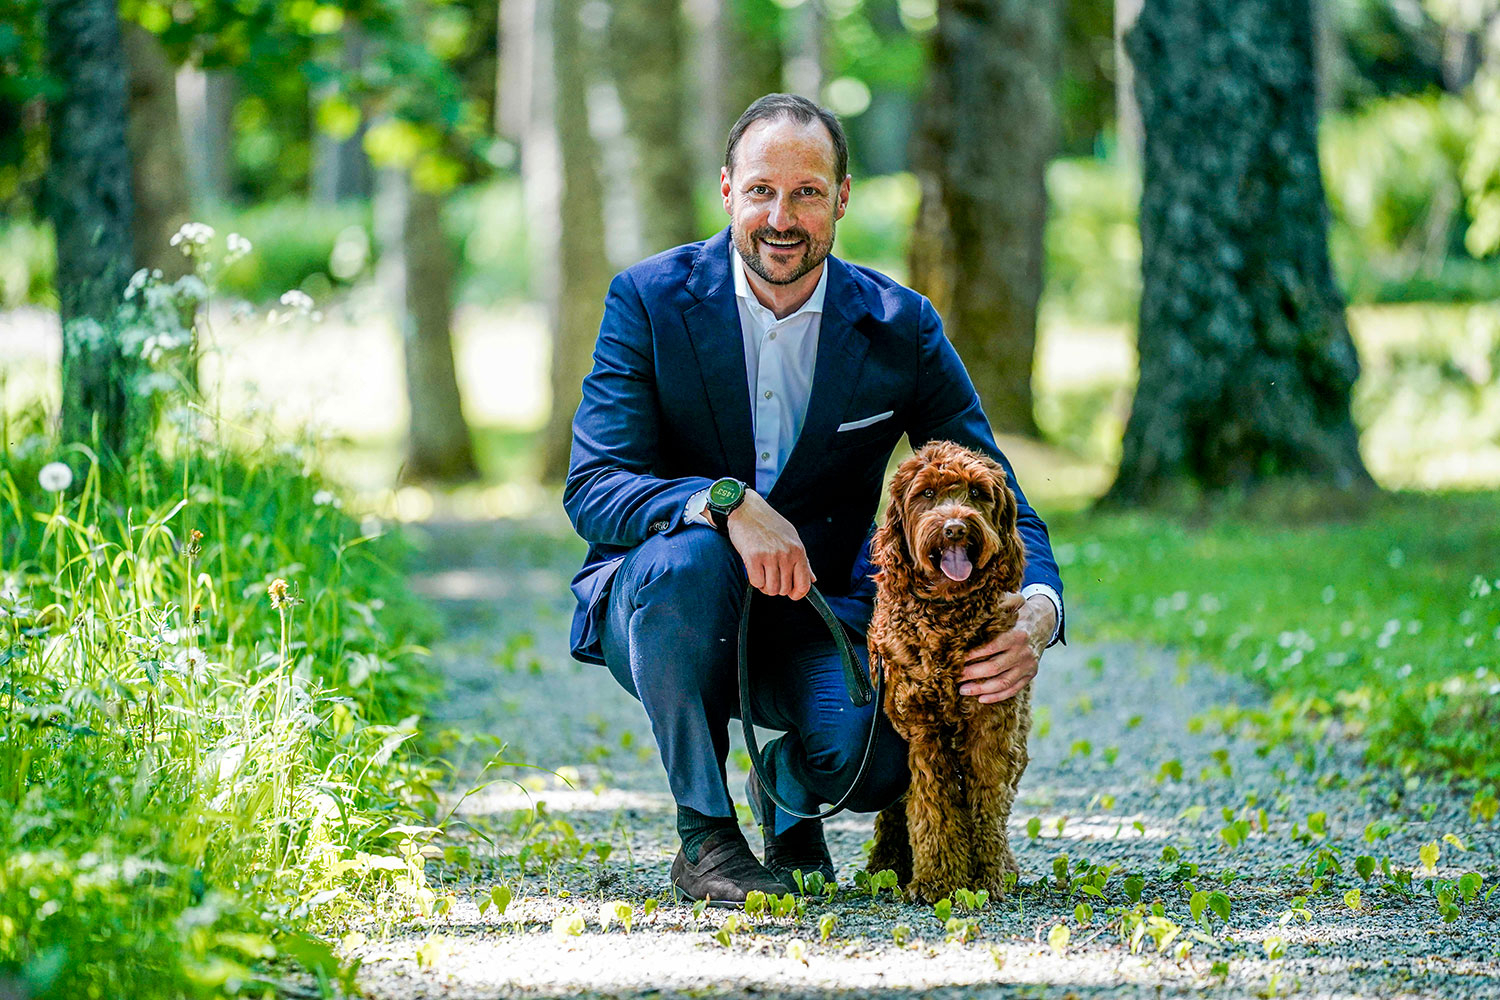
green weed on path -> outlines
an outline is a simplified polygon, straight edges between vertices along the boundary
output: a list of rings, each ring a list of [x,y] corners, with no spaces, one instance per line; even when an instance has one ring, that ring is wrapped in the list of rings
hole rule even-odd
[[[1271,691],[1270,709],[1243,713],[1228,705],[1211,721],[1231,730],[1246,725],[1266,739],[1319,731],[1334,720],[1368,740],[1370,762],[1494,782],[1500,779],[1500,748],[1491,737],[1500,721],[1500,498],[1493,493],[1466,494],[1387,494],[1334,519],[1301,516],[1278,505],[1250,518],[1222,516],[1193,524],[1154,513],[1069,515],[1054,519],[1052,529],[1069,593],[1071,629],[1083,638],[1121,638],[1165,644],[1256,679]]]

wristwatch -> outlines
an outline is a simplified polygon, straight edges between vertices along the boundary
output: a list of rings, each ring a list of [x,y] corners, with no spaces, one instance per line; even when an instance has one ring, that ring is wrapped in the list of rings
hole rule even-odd
[[[728,528],[728,517],[743,501],[747,484],[736,479],[726,477],[715,481],[709,489],[706,512],[716,529],[727,534]]]

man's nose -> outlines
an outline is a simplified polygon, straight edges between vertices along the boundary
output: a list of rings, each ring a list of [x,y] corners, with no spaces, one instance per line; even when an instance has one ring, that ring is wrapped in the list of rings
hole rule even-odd
[[[788,200],[785,196],[779,196],[772,201],[768,222],[771,227],[781,232],[785,232],[794,226],[794,219]]]

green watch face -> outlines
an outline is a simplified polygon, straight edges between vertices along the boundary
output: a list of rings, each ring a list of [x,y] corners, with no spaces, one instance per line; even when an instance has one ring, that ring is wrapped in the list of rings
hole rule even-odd
[[[708,497],[709,503],[719,507],[726,507],[736,503],[742,498],[744,491],[744,485],[736,480],[730,479],[721,479],[713,483],[709,491]]]

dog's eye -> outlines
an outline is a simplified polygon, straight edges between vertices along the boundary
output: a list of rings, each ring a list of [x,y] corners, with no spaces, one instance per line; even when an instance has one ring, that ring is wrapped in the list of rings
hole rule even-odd
[[[974,499],[988,499],[987,495],[979,486],[971,486],[969,492],[969,496]]]
[[[936,496],[936,491],[932,488],[928,488],[923,491],[922,496],[926,498],[931,499]]]

